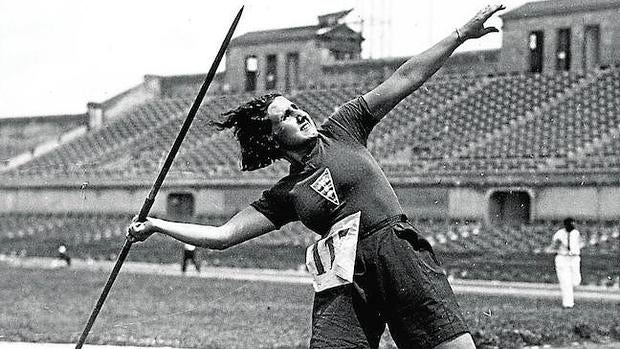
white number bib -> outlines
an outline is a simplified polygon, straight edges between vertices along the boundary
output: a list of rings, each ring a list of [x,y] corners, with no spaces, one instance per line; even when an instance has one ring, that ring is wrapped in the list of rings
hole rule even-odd
[[[319,292],[324,290],[342,285],[353,283],[354,268],[361,212],[358,212],[344,218],[332,226],[327,236],[307,248],[306,255],[306,265],[309,271],[314,277],[313,284],[315,291]]]

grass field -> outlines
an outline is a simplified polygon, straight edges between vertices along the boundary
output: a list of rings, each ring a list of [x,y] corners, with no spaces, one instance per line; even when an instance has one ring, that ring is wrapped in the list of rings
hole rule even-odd
[[[311,286],[257,282],[227,281],[176,276],[133,274],[121,272],[88,338],[89,343],[140,345],[162,345],[201,348],[298,348],[308,347],[312,291]],[[76,342],[108,275],[104,272],[66,269],[49,270],[13,268],[0,264],[0,341]],[[578,304],[578,308],[568,312],[559,308],[557,300],[460,295],[459,299],[466,317],[479,344],[491,344],[506,348],[515,348],[522,344],[564,344],[576,341],[620,341],[620,307],[615,304],[592,302]],[[381,347],[392,347],[391,341],[387,338]]]

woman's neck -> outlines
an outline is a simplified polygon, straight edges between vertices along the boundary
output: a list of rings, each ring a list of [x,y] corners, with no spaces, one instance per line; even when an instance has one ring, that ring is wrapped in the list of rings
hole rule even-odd
[[[318,137],[311,139],[307,142],[302,145],[298,146],[294,148],[288,148],[281,146],[281,148],[284,153],[284,158],[292,164],[305,164],[305,158],[311,153],[315,146],[318,139]]]

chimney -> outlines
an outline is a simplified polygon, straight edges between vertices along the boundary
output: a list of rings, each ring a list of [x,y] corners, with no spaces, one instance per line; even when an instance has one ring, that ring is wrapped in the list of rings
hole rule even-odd
[[[103,110],[101,104],[93,102],[87,103],[88,122],[88,126],[90,130],[96,129],[102,126],[104,121],[103,118]]]
[[[161,76],[153,75],[145,75],[144,78],[144,84],[146,88],[146,91],[154,97],[158,97],[161,96],[162,90],[162,85]]]

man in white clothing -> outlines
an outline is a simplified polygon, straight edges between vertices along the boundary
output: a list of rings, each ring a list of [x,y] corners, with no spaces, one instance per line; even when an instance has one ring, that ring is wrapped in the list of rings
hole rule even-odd
[[[568,309],[574,307],[574,287],[581,283],[580,260],[580,251],[583,246],[582,240],[580,236],[580,232],[576,229],[572,218],[567,218],[563,221],[564,227],[556,232],[553,236],[551,245],[548,251],[556,253],[555,260],[555,267],[561,291],[563,308]]]
[[[196,250],[196,246],[186,243],[184,243],[183,248],[182,272],[185,273],[187,269],[188,262],[192,262],[194,265],[197,272],[200,272],[200,264],[198,260],[197,261]]]

